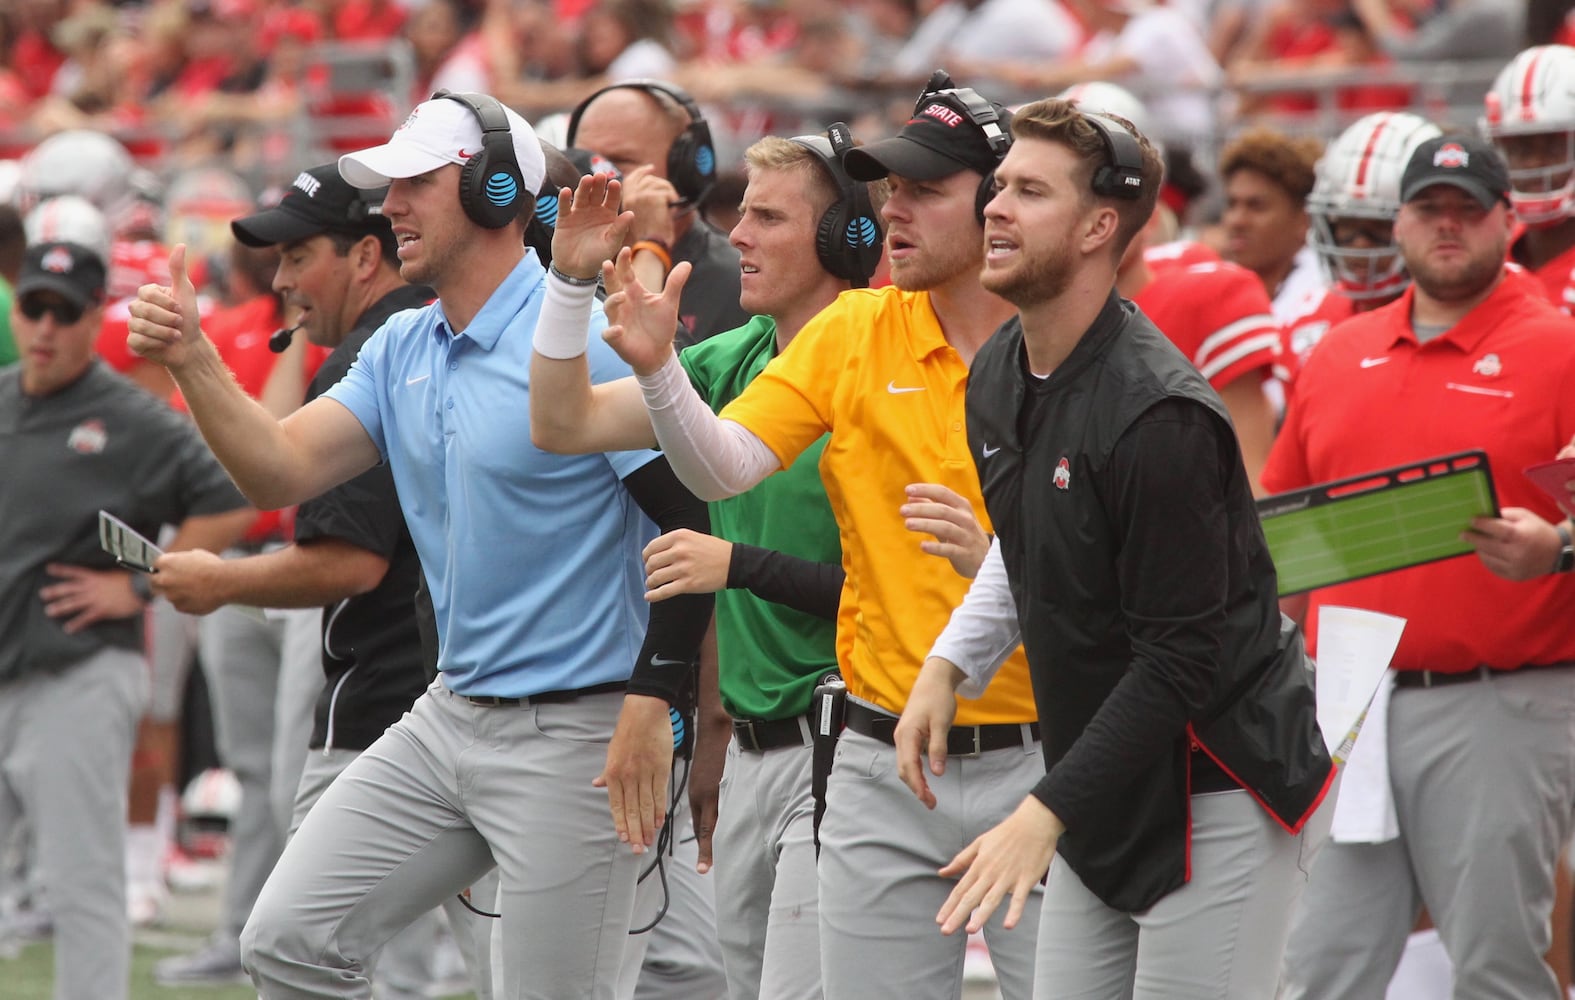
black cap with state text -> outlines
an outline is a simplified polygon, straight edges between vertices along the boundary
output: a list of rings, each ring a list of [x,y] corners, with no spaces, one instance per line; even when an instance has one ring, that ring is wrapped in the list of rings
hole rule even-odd
[[[913,115],[894,137],[848,150],[843,159],[844,168],[852,179],[868,183],[893,174],[913,180],[938,180],[969,168],[985,175],[994,170],[1011,139],[1007,130],[1011,115],[998,105],[989,105],[999,120],[982,124],[975,121],[977,111],[971,112],[962,94],[973,92],[948,89],[922,95]]]
[[[1487,210],[1500,200],[1508,204],[1511,185],[1507,166],[1501,155],[1490,142],[1472,135],[1440,135],[1424,142],[1415,149],[1403,172],[1401,182],[1401,201],[1406,204],[1427,188],[1441,184],[1455,187],[1471,195]]]
[[[38,291],[53,291],[79,308],[85,309],[105,301],[107,285],[107,271],[104,262],[94,250],[77,243],[57,241],[50,241],[27,247],[14,291],[18,302]]]
[[[231,221],[232,232],[241,243],[254,248],[291,243],[323,233],[335,232],[353,236],[376,235],[390,229],[390,224],[378,211],[383,192],[358,190],[341,177],[336,164],[331,163],[298,173],[277,206]]]

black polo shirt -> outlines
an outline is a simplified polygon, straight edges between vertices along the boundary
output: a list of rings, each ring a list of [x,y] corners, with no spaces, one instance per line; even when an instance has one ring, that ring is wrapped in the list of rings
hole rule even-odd
[[[330,743],[335,748],[362,750],[371,745],[425,691],[429,676],[423,667],[413,602],[421,567],[399,503],[391,471],[385,462],[299,506],[294,537],[299,544],[330,536],[384,557],[390,565],[382,580],[372,590],[324,608],[322,664],[328,681],[317,705],[310,747],[319,749]],[[372,306],[320,368],[307,389],[307,400],[315,399],[344,376],[365,342],[393,313],[425,305],[436,296],[425,286],[405,286],[389,293]]]

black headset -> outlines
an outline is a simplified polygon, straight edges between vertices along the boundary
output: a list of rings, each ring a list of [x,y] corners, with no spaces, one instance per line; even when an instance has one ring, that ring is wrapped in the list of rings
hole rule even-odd
[[[942,69],[933,73],[914,106],[914,115],[918,116],[927,101],[939,96],[947,96],[959,103],[971,123],[981,131],[997,164],[1004,158],[1013,141],[1009,128],[1011,113],[988,101],[970,88],[957,88],[948,74]],[[994,196],[994,173],[991,169],[982,179],[976,193],[976,218],[983,225],[985,207]]]
[[[1135,136],[1116,121],[1102,114],[1085,112],[1081,116],[1098,131],[1103,140],[1109,162],[1097,168],[1092,178],[1092,190],[1098,195],[1124,200],[1134,200],[1142,197],[1144,191],[1143,168],[1144,164],[1142,148]]]
[[[806,135],[792,138],[792,142],[813,152],[834,180],[840,195],[821,217],[816,234],[816,254],[823,268],[835,277],[850,281],[856,287],[866,287],[879,263],[882,249],[880,232],[866,185],[852,180],[842,166],[842,154],[855,146],[846,123],[836,122],[828,128],[825,135]]]
[[[482,147],[463,163],[459,187],[460,204],[466,215],[479,226],[490,229],[500,229],[519,218],[519,199],[527,194],[513,145],[510,125],[503,105],[491,96],[473,93],[455,93],[439,89],[431,98],[451,100],[468,108],[478,121],[482,134]]]
[[[381,207],[389,188],[385,187],[368,190],[358,190],[355,197],[349,203],[346,211],[347,221],[353,226],[365,225],[382,216]]]
[[[601,88],[579,103],[572,111],[567,125],[565,146],[574,146],[580,121],[589,105],[602,95],[617,89],[635,89],[649,94],[665,96],[679,105],[689,117],[688,123],[669,148],[666,165],[667,178],[680,197],[684,205],[692,207],[700,204],[715,184],[717,177],[717,161],[710,128],[694,99],[683,90],[675,85],[652,79],[638,79],[617,83]]]

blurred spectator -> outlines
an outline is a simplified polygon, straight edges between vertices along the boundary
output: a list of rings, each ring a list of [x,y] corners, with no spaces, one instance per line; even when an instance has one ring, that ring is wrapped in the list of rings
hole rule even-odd
[[[1159,127],[1159,138],[1172,140],[1211,134],[1214,130],[1213,89],[1221,82],[1221,71],[1193,23],[1185,14],[1172,7],[1155,5],[1149,0],[1072,0],[1071,6],[1093,34],[1083,48],[1079,58],[1048,65],[1017,62],[981,72],[998,77],[1025,91],[1056,91],[1076,82],[1109,81],[1124,85],[1144,99]]]
[[[146,66],[145,46],[125,31],[117,14],[107,6],[91,5],[57,25],[52,37],[70,57],[57,73],[51,93],[34,105],[29,119],[33,128],[44,133],[83,128],[118,130],[138,127],[145,120]]]
[[[164,98],[161,112],[168,121],[179,122],[187,104],[215,90],[237,93],[255,89],[263,74],[262,62],[254,56],[256,24],[254,0],[190,0],[179,14],[172,5],[165,8],[168,21],[160,24],[160,74],[151,79],[150,98]]]
[[[534,117],[572,107],[606,85],[634,79],[656,79],[676,81],[684,77],[674,51],[675,31],[672,10],[667,0],[598,0],[585,12],[574,33],[572,45],[576,58],[572,73],[552,82],[517,78],[499,86],[493,93],[507,104]],[[699,84],[705,89],[705,68],[699,68]]]
[[[1383,66],[1393,61],[1379,46],[1363,21],[1354,14],[1346,0],[1287,0],[1272,7],[1242,41],[1228,68],[1232,85],[1267,83],[1289,76],[1299,80],[1324,70],[1343,71],[1366,66]],[[1334,89],[1334,106],[1345,111],[1392,109],[1410,104],[1411,88],[1402,85],[1368,84]],[[1319,108],[1319,95],[1313,91],[1279,91],[1267,93],[1242,92],[1237,108],[1238,117],[1268,109],[1291,113],[1313,112]]]
[[[406,8],[394,0],[332,0],[328,5],[334,39],[341,42],[384,42],[399,36],[404,27],[407,15]]]
[[[68,97],[81,87],[90,68],[108,41],[119,33],[119,20],[114,10],[104,4],[92,3],[78,10],[52,27],[50,37],[56,49],[67,56],[66,60],[57,70],[50,84],[51,93]]]
[[[888,69],[893,82],[921,82],[936,68],[945,67],[958,79],[995,78],[1002,62],[1030,63],[1055,61],[1072,55],[1082,38],[1082,30],[1067,9],[1057,0],[943,0],[926,15],[912,36],[897,54]]]
[[[731,63],[683,64],[672,76],[700,101],[728,104],[728,123],[737,134],[776,134],[793,127],[771,111],[771,105],[789,105],[784,114],[790,117],[795,106],[813,102],[823,117],[849,118],[859,109],[844,104],[828,109],[817,103],[830,95],[835,84],[857,82],[848,72],[860,62],[859,38],[844,15],[818,15],[802,23],[789,50],[763,55],[758,59]],[[748,107],[750,98],[768,100],[768,108]]]
[[[405,27],[405,36],[412,48],[416,64],[414,87],[408,96],[411,107],[425,100],[436,90],[445,89],[455,92],[491,92],[491,76],[480,35],[475,29],[475,18],[459,0],[432,0],[413,11]]]
[[[1284,323],[1293,304],[1310,295],[1324,283],[1317,257],[1306,241],[1310,222],[1304,203],[1314,187],[1316,162],[1321,152],[1321,142],[1306,138],[1293,139],[1267,128],[1254,128],[1234,139],[1221,154],[1219,172],[1225,184],[1226,207],[1223,219],[1225,242],[1223,257],[1256,273],[1274,304],[1276,317]]]
[[[293,137],[287,128],[305,109],[308,91],[326,87],[322,68],[309,65],[309,49],[323,38],[322,22],[314,12],[298,8],[277,8],[259,17],[238,20],[235,25],[238,60],[231,79],[245,83],[234,89],[224,86],[181,105],[179,121],[187,136],[177,151],[178,162],[205,162],[221,152],[229,152],[230,167],[243,173],[281,175],[294,165],[285,163],[293,149]]]
[[[855,79],[871,79],[881,76],[892,64],[899,52],[913,33],[920,19],[918,0],[855,0],[849,6],[851,30],[859,37],[861,55],[856,69],[852,74]]]
[[[1434,62],[1451,60],[1509,58],[1523,47],[1526,34],[1526,0],[1351,0],[1352,7],[1384,50],[1400,61]]]
[[[549,0],[489,0],[484,18],[482,33],[488,64],[493,70],[493,94],[505,103],[518,108],[554,110],[572,105],[578,98],[579,91],[557,103],[543,103],[537,90],[543,81],[557,81],[578,77],[579,67],[572,26],[557,17]]]
[[[10,65],[17,75],[27,98],[33,101],[49,93],[56,71],[66,62],[66,56],[56,48],[50,37],[50,30],[65,15],[65,0],[15,0],[14,4],[7,3],[16,32],[10,48]]]
[[[672,11],[666,0],[598,0],[586,12],[580,24],[578,45],[582,70],[589,77],[602,76],[608,83],[637,78],[668,78],[676,64],[673,48],[673,28]]]
[[[704,0],[698,3],[677,5],[674,27],[679,40],[673,48],[689,61],[711,64],[736,64],[769,58],[790,48],[798,37],[800,20],[820,13],[819,8],[835,5],[821,0]]]

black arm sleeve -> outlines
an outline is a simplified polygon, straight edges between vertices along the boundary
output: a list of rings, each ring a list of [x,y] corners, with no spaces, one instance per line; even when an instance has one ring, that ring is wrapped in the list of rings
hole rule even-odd
[[[845,576],[843,568],[839,563],[816,562],[776,551],[734,542],[726,587],[747,589],[757,597],[826,620],[836,620]]]
[[[654,603],[651,608],[646,637],[627,688],[630,693],[659,697],[678,707],[686,709],[693,692],[693,680],[700,645],[712,616],[715,599],[713,594],[687,594]],[[660,456],[624,478],[622,482],[632,498],[663,533],[682,528],[710,534],[708,507],[677,480],[665,456]]]

